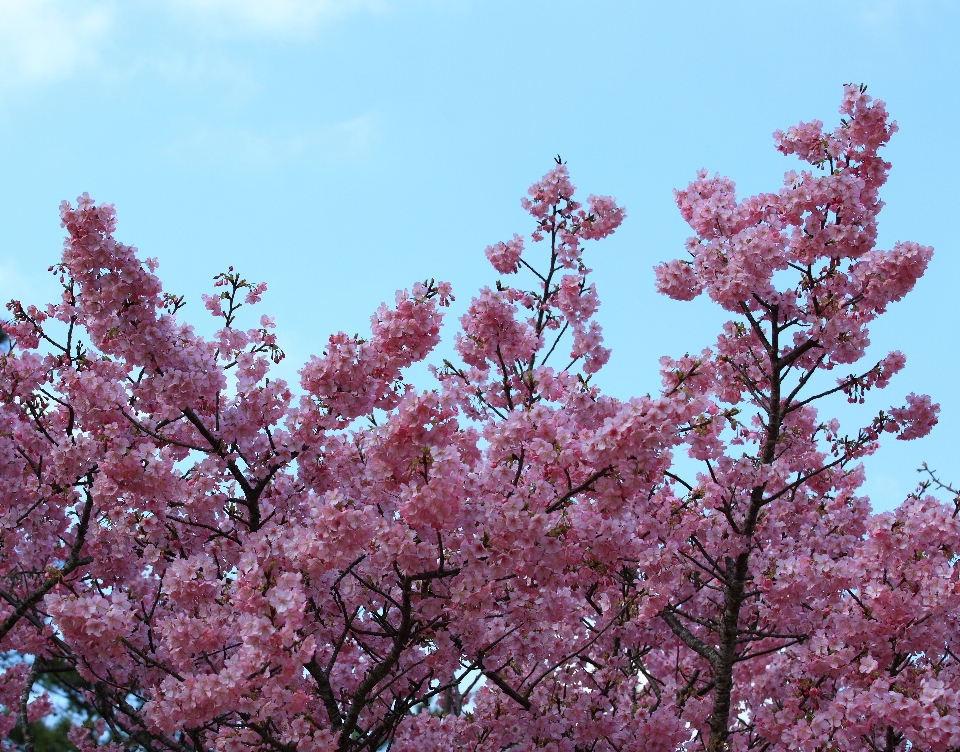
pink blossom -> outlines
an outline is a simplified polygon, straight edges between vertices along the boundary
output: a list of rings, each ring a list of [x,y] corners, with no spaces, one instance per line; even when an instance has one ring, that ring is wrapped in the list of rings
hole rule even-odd
[[[890,416],[900,424],[899,440],[910,440],[926,436],[938,422],[939,405],[932,403],[929,396],[910,393],[906,398],[907,403],[905,407],[890,409]]]
[[[523,238],[515,233],[512,240],[495,244],[486,248],[485,253],[488,259],[497,271],[503,274],[513,274],[518,270],[520,259],[523,249]]]
[[[702,289],[696,277],[692,264],[678,260],[672,260],[655,266],[656,282],[656,288],[658,292],[676,300],[688,301],[693,299],[699,295]]]

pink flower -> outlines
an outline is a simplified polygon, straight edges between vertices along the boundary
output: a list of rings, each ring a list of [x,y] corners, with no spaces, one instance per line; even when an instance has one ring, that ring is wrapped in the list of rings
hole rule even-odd
[[[656,288],[658,292],[676,300],[688,301],[698,296],[702,291],[691,263],[678,260],[674,260],[659,264],[654,269],[656,277]]]
[[[930,396],[911,393],[906,396],[906,406],[889,410],[891,417],[899,423],[900,429],[898,440],[910,440],[926,436],[938,422],[939,405],[931,403]]]
[[[519,268],[520,259],[523,249],[523,241],[520,235],[514,234],[513,238],[509,241],[495,244],[486,248],[485,253],[488,259],[497,271],[503,274],[514,274]]]

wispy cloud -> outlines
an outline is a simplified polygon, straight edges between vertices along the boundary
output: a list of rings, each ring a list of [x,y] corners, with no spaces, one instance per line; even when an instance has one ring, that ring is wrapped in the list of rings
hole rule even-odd
[[[373,116],[368,114],[356,118],[308,131],[283,131],[261,132],[252,130],[203,128],[171,143],[167,150],[170,157],[196,164],[208,164],[245,169],[272,169],[294,163],[364,159],[377,139],[377,129]]]
[[[0,0],[0,87],[69,77],[80,67],[96,59],[99,46],[110,28],[113,17],[111,2],[69,2],[65,0]]]
[[[953,0],[855,0],[856,11],[859,20],[874,29],[886,32],[897,32],[902,23],[925,17],[929,11],[938,7],[944,8],[950,4]]]
[[[150,37],[142,24],[158,21],[157,12],[173,23],[172,35],[167,35],[162,57],[166,58],[171,50],[189,50],[196,39],[177,38],[176,29],[186,23],[194,26],[204,37],[263,36],[276,38],[307,37],[317,29],[360,13],[382,13],[399,0],[162,0],[146,7],[114,0],[0,0],[0,88],[69,78],[82,69],[93,69],[102,74],[118,68],[118,61],[103,60],[105,56],[115,56],[116,50],[105,50],[107,43],[121,31],[120,37],[142,39]],[[148,57],[159,53],[149,41],[144,54]],[[125,60],[121,67],[126,71],[135,61]]]
[[[858,16],[865,23],[874,26],[888,27],[896,22],[907,5],[900,0],[868,0],[870,1],[858,0],[857,5]]]
[[[246,33],[274,35],[302,35],[308,33],[320,25],[338,20],[348,15],[360,12],[381,12],[387,7],[387,0],[172,0],[171,7],[180,13],[204,24],[208,31],[223,33]]]

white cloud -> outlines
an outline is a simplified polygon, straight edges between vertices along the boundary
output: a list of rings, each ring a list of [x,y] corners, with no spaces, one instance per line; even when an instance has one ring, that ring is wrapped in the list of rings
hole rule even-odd
[[[900,0],[870,0],[866,2],[861,0],[857,3],[859,18],[869,25],[887,27],[897,22],[906,4]]]
[[[111,4],[104,2],[70,2],[66,0],[0,0],[0,87],[68,77],[81,66],[96,59],[99,44],[111,26],[112,16]]]
[[[166,152],[172,157],[195,164],[214,164],[220,167],[226,165],[243,169],[271,169],[293,163],[324,161],[354,160],[366,157],[377,138],[377,131],[373,116],[367,115],[308,131],[275,131],[267,133],[244,129],[240,130],[203,128],[171,143]]]
[[[0,0],[0,88],[68,78],[81,69],[99,62],[108,33],[123,27],[135,33],[144,14],[133,3],[121,4],[114,0]],[[193,20],[207,33],[217,35],[238,33],[276,36],[305,35],[320,25],[333,22],[358,12],[380,12],[389,0],[162,0],[154,6]]]
[[[931,9],[948,7],[952,0],[856,0],[855,6],[859,20],[874,29],[889,33],[897,32],[903,23],[925,17]]]
[[[237,31],[260,34],[304,34],[321,24],[334,21],[356,12],[378,12],[385,9],[387,0],[172,0],[172,6],[177,10],[205,23],[208,30],[228,33]]]

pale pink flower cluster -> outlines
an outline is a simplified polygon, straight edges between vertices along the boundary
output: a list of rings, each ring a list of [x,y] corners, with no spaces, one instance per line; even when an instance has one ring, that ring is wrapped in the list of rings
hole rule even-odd
[[[905,407],[890,409],[890,415],[898,424],[898,440],[910,440],[926,436],[938,422],[939,405],[932,404],[930,396],[911,393],[906,396],[906,403]]]
[[[370,414],[374,408],[388,409],[396,405],[402,390],[402,369],[424,358],[438,342],[441,316],[437,305],[445,303],[446,297],[427,296],[425,289],[415,289],[411,295],[406,290],[398,291],[394,310],[382,305],[371,319],[371,336],[369,340],[351,337],[341,332],[329,338],[326,352],[322,358],[313,356],[300,372],[302,386],[309,396],[304,398],[303,405],[320,407],[321,414],[312,409],[308,412],[315,417],[317,427],[331,428],[343,425],[362,415]]]
[[[515,233],[511,241],[501,242],[487,247],[485,251],[486,256],[495,269],[502,274],[512,274],[518,271],[523,248],[523,238]]]
[[[658,292],[676,300],[685,301],[693,300],[702,292],[702,288],[697,280],[696,274],[691,263],[676,259],[659,264],[654,269],[656,277],[656,288]]]

